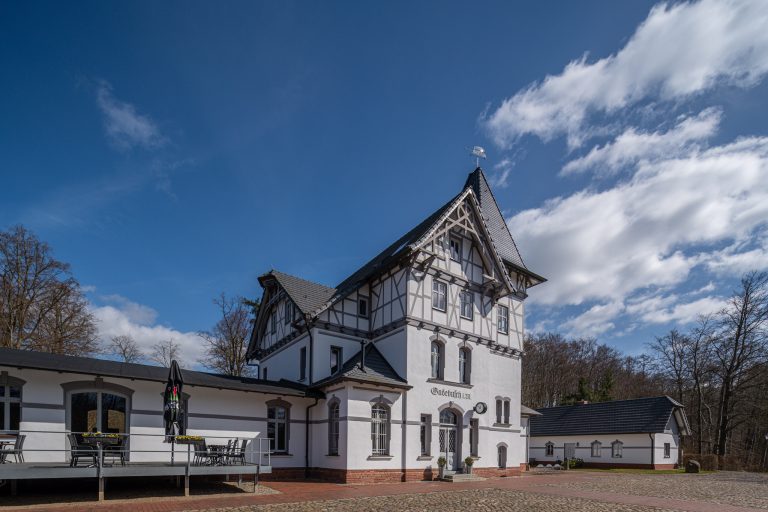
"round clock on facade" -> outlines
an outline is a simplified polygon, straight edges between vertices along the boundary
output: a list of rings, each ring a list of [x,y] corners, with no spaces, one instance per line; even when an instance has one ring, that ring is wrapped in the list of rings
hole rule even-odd
[[[482,402],[478,402],[474,407],[474,411],[479,414],[484,414],[487,410],[488,408],[486,403]]]

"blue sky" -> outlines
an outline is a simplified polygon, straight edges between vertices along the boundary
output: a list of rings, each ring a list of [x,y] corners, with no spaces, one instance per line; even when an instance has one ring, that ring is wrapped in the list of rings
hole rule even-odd
[[[488,148],[485,168],[528,266],[551,281],[530,291],[528,328],[594,336],[632,354],[653,336],[720,307],[743,271],[768,268],[768,135],[764,121],[768,112],[768,8],[760,1],[655,4],[651,2],[536,2],[335,2],[82,2],[77,4],[29,2],[0,3],[0,173],[0,230],[21,222],[51,244],[86,288],[103,337],[130,333],[145,346],[171,336],[183,344],[190,364],[200,356],[196,331],[210,328],[217,318],[211,299],[220,293],[259,295],[256,277],[272,267],[329,285],[335,284],[457,192],[473,165],[465,147],[477,144]]]

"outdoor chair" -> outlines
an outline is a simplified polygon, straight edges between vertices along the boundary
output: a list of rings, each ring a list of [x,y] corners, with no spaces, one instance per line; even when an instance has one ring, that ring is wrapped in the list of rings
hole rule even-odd
[[[127,439],[125,438],[121,437],[118,443],[112,446],[107,447],[103,449],[103,458],[105,459],[108,457],[113,460],[119,460],[122,467],[126,465],[126,444]]]
[[[23,450],[23,446],[26,436],[27,435],[17,435],[13,448],[4,450],[6,452],[8,452],[4,454],[7,462],[7,456],[13,455],[15,459],[16,463],[24,463]]]
[[[212,465],[214,458],[213,454],[208,450],[207,445],[205,439],[194,443],[194,454],[193,465],[199,466],[206,465]]]
[[[233,464],[237,463],[241,465],[246,465],[245,456],[245,450],[248,442],[247,438],[240,441],[239,446],[238,445],[238,439],[233,444],[232,453],[229,460],[229,464]]]
[[[70,444],[71,456],[70,467],[74,467],[78,465],[80,459],[83,458],[90,460],[92,466],[97,464],[97,451],[91,446],[81,444],[75,434],[67,434]]]

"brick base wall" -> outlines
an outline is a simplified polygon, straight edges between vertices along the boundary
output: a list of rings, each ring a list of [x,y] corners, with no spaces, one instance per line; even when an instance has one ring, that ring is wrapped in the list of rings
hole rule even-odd
[[[479,477],[488,478],[492,478],[516,476],[520,476],[524,469],[524,463],[519,467],[509,467],[504,469],[496,467],[486,467],[488,468],[473,467],[472,473]]]

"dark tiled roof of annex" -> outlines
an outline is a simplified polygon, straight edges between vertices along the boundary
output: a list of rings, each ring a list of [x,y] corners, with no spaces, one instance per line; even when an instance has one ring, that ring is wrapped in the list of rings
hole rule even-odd
[[[623,433],[663,433],[672,415],[677,410],[682,410],[683,406],[668,396],[653,397],[571,405],[536,409],[541,415],[532,417],[530,421],[531,436],[583,435]]]

